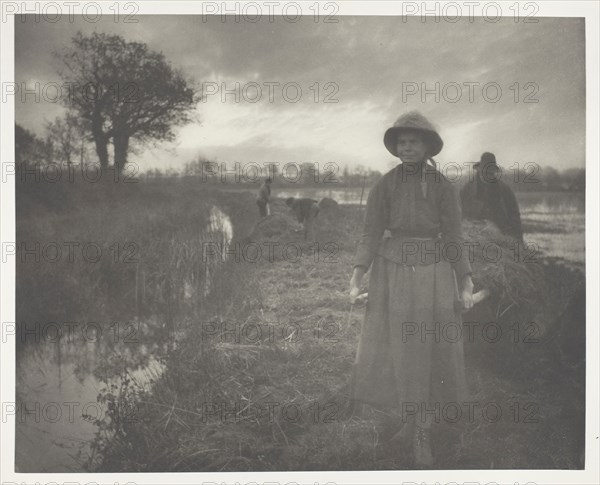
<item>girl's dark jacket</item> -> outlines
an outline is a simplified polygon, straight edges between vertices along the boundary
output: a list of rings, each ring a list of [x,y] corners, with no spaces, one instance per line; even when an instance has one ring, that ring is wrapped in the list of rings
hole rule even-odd
[[[451,262],[459,281],[472,270],[469,261],[469,249],[464,242],[461,229],[461,208],[457,188],[435,168],[425,162],[420,164],[400,164],[383,176],[374,186],[369,193],[363,233],[358,245],[354,266],[362,266],[367,270],[377,254],[395,262],[407,264],[433,264],[441,259]],[[437,251],[430,247],[424,256],[420,250],[416,255],[397,244],[397,238],[415,238],[437,238],[439,245]]]

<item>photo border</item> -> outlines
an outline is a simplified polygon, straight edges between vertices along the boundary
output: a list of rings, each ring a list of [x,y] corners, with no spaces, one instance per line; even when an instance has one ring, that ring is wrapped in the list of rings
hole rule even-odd
[[[597,484],[599,476],[598,457],[600,453],[598,408],[599,375],[599,333],[600,247],[600,191],[598,134],[600,130],[599,121],[599,27],[597,2],[534,1],[539,6],[538,17],[585,17],[586,121],[586,182],[585,235],[586,311],[586,407],[585,470],[442,470],[302,472],[140,473],[15,473],[15,419],[5,422],[4,415],[0,427],[1,466],[0,485],[8,483],[89,483],[108,484],[132,482],[138,484],[197,484],[209,482],[218,483],[289,483],[308,484],[332,482],[339,485],[376,483],[380,485],[406,483],[516,483],[557,484],[574,483],[580,485]],[[13,102],[2,106],[0,125],[2,171],[0,229],[2,243],[15,241],[15,194],[14,177],[5,177],[5,166],[14,163],[14,134],[15,106]],[[139,8],[137,15],[201,15],[203,4],[214,3],[230,5],[245,2],[135,1]],[[13,341],[0,342],[0,396],[2,404],[15,402],[15,350]],[[402,2],[346,0],[334,2],[340,7],[337,15],[400,15]],[[2,265],[0,285],[2,324],[15,321],[15,258],[9,257]],[[1,63],[0,82],[5,83],[14,82],[14,22],[8,21],[0,25]],[[109,16],[112,2],[97,2]],[[66,2],[14,2],[26,5],[54,3],[61,5]],[[465,2],[411,2],[429,5],[451,3],[466,4]],[[304,10],[316,2],[300,2]],[[504,9],[515,2],[500,1]],[[82,7],[76,7],[75,11],[80,12]]]

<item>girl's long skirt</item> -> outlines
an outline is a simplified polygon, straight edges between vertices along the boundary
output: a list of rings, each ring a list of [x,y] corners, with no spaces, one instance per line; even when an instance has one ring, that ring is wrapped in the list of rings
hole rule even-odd
[[[443,420],[445,413],[454,416],[459,409],[464,410],[462,404],[466,396],[466,385],[463,348],[463,330],[460,312],[455,310],[454,303],[457,299],[456,280],[450,262],[442,261],[427,265],[402,265],[376,255],[372,266],[367,307],[355,363],[353,379],[353,393],[355,399],[381,407],[401,411],[404,417],[432,411]]]

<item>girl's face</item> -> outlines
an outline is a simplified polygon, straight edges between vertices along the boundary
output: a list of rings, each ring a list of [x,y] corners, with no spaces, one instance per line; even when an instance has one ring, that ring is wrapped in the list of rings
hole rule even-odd
[[[427,146],[422,137],[417,133],[403,132],[398,135],[397,142],[397,154],[403,163],[418,163],[422,161],[426,158],[427,150]]]

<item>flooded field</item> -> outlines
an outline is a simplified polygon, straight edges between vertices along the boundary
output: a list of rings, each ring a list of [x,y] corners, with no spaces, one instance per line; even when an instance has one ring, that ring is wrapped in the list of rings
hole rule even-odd
[[[555,257],[583,267],[585,260],[585,205],[584,194],[559,192],[555,193],[516,193],[520,205],[522,222],[526,242],[533,244],[540,253],[546,256]]]
[[[561,192],[517,192],[516,196],[519,203],[526,242],[535,245],[535,251],[543,255],[561,258],[576,264],[583,265],[585,257],[585,198],[583,193]],[[290,197],[307,197],[319,200],[324,197],[332,198],[342,204],[360,204],[361,198],[361,188],[333,189],[321,189],[308,188],[291,190],[287,189],[274,190],[274,196],[283,198]],[[362,204],[366,204],[369,189],[364,189]]]

